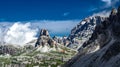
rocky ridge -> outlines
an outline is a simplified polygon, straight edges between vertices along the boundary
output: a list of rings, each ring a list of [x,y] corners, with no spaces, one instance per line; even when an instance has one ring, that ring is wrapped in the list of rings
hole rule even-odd
[[[116,10],[117,9],[112,9],[110,16],[102,22],[95,27],[95,31],[93,33],[90,39],[83,44],[79,49],[79,51],[77,55],[75,56],[64,65],[64,67],[80,67],[78,66],[85,67],[119,67],[120,65],[120,61],[119,63],[120,57],[120,48],[119,50],[120,46],[120,7]]]
[[[95,26],[99,24],[105,20],[106,18],[105,17],[95,16],[91,16],[87,18],[86,18],[83,20],[71,30],[71,32],[68,38],[68,40],[72,41],[70,42],[72,43],[67,46],[74,49],[76,49],[80,48],[83,43],[90,38],[95,29]]]

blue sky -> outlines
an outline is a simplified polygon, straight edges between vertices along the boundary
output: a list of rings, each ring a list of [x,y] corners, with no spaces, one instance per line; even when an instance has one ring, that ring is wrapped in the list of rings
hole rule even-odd
[[[67,36],[69,35],[72,28],[76,25],[83,19],[89,16],[94,16],[98,15],[103,16],[108,16],[110,12],[111,9],[115,7],[116,9],[120,4],[120,0],[0,0],[0,26],[3,27],[1,26],[7,25],[6,27],[12,26],[12,23],[14,26],[14,23],[19,22],[18,27],[15,28],[20,28],[19,26],[23,25],[24,27],[25,23],[29,23],[31,24],[30,27],[37,27],[41,29],[41,28],[45,28],[48,29],[48,30],[52,36],[56,35],[58,36],[62,36],[66,35]],[[0,29],[2,29],[1,27]],[[36,33],[38,33],[37,31]]]
[[[69,20],[82,19],[88,16],[93,14],[93,13],[105,10],[108,10],[112,8],[113,7],[117,7],[119,4],[120,3],[119,0],[0,0],[0,21],[22,21],[39,20]]]

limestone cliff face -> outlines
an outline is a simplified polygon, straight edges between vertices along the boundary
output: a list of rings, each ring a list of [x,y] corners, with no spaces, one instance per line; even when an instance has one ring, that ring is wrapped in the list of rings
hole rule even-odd
[[[77,48],[81,47],[82,44],[91,37],[92,34],[95,29],[95,26],[101,23],[102,22],[106,19],[105,17],[95,16],[96,17],[91,16],[87,18],[86,18],[83,20],[71,30],[71,32],[68,38],[72,43],[67,46],[74,49],[79,49]]]
[[[52,38],[50,36],[47,30],[45,29],[41,29],[40,34],[36,42],[35,46],[37,49],[37,51],[44,52],[56,51],[60,52],[65,50],[61,47],[64,46],[65,47],[68,43],[69,45],[69,41],[67,41],[67,37],[63,37],[59,38],[55,36]]]
[[[35,47],[39,46],[43,46],[47,45],[51,47],[54,46],[56,46],[56,42],[51,38],[50,37],[50,36],[47,30],[45,29],[41,29],[40,34],[35,45]]]
[[[95,30],[92,35],[90,39],[85,42],[84,43],[79,49],[79,51],[77,55],[67,62],[64,66],[67,67],[119,67],[120,65],[120,6],[116,12],[116,9],[113,9],[111,12],[110,16],[107,18],[102,22],[95,27]]]
[[[71,33],[69,37],[67,38],[72,39],[76,37],[81,37],[84,38],[82,37],[87,38],[85,37],[89,38],[91,34],[92,34],[95,27],[95,26],[103,21],[104,21],[105,18],[103,17],[98,16],[92,17],[93,16],[86,18],[83,20],[76,26],[71,30]]]

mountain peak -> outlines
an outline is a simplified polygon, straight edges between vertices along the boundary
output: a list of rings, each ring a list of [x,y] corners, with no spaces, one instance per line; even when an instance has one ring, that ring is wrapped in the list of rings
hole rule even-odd
[[[48,30],[46,29],[41,29],[40,33],[40,37],[41,36],[45,35],[43,36],[49,36]]]
[[[105,17],[95,16],[91,16],[89,17],[84,19],[77,25],[72,29],[70,34],[68,38],[72,43],[67,46],[74,49],[78,49],[84,42],[90,38],[92,34],[95,29],[95,26],[99,24],[105,20],[106,18]]]
[[[53,39],[51,39],[47,30],[45,29],[41,29],[39,36],[35,45],[35,47],[39,46],[43,46],[47,45],[52,46],[53,44],[51,43],[54,43]]]
[[[78,54],[65,64],[65,67],[80,67],[78,66],[85,67],[119,67],[120,65],[119,61],[120,57],[119,59],[120,53],[120,26],[120,6],[116,12],[116,9],[112,9],[110,16],[107,18],[102,22],[95,26],[95,28],[94,32],[93,32],[91,37],[86,41],[82,45],[79,49],[79,50]]]

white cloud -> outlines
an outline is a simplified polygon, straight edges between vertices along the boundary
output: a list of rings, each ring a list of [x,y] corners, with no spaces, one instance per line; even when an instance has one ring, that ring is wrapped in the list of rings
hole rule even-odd
[[[13,23],[5,22],[1,23],[3,22],[0,22],[0,44],[4,44],[4,37],[6,34],[9,28]]]
[[[64,16],[68,16],[70,13],[71,12],[66,12],[62,15]]]
[[[101,0],[107,4],[105,5],[109,7],[110,5],[111,7],[111,1],[113,0]]]
[[[35,28],[35,30],[28,28],[31,26],[30,23],[20,24],[22,23],[14,23],[9,29],[6,34],[4,39],[6,40],[4,40],[6,43],[15,44],[22,46],[26,43],[31,41],[31,40],[35,39],[35,36],[37,31]]]
[[[51,32],[49,33],[54,35],[59,34],[59,35],[63,34],[67,34],[65,33],[69,34],[71,30],[74,26],[80,22],[80,20],[70,20],[56,21],[52,20],[54,21],[48,20],[39,20],[41,21],[37,21],[21,22],[6,22],[8,23],[4,22],[0,22],[0,34],[3,34],[1,35],[0,35],[0,39],[3,39],[4,42],[12,44],[16,44],[22,46],[26,43],[34,39],[35,37],[36,39],[36,35],[39,34],[39,30],[37,29],[41,29],[44,28],[49,30],[47,31]],[[3,31],[7,30],[6,31],[6,32]]]
[[[99,8],[91,8],[87,11],[91,12],[97,10]]]
[[[107,11],[106,10],[96,13],[95,13],[91,16],[96,16],[107,17],[109,16],[111,11]]]
[[[118,0],[100,0],[105,3],[105,4],[104,8],[107,8],[113,6],[118,2],[120,1]]]

